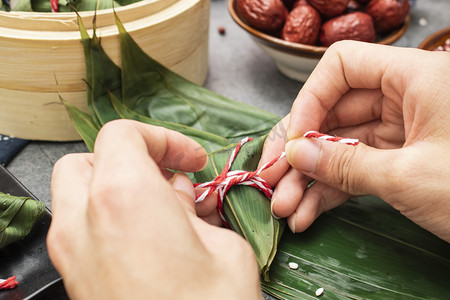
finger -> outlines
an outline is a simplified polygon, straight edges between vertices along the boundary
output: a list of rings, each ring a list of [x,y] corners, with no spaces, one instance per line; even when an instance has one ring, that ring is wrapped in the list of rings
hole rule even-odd
[[[216,210],[209,215],[204,217],[201,217],[202,220],[209,224],[214,226],[221,227],[223,226],[223,222],[219,215],[218,211]]]
[[[394,98],[399,98],[404,88],[404,81],[395,79],[399,68],[394,65],[403,62],[399,58],[409,53],[404,49],[351,41],[341,41],[330,46],[317,66],[299,93],[292,107],[290,122],[287,135],[289,140],[300,137],[308,130],[318,130],[332,108],[347,91],[351,88],[380,89],[382,82],[393,82],[394,86],[384,90]],[[394,80],[386,80],[389,78]]]
[[[176,191],[181,202],[183,206],[189,215],[196,215],[194,206],[195,192],[194,187],[191,181],[187,175],[181,172],[178,172],[172,177],[170,181],[172,188]]]
[[[380,191],[386,183],[386,178],[389,178],[390,163],[393,164],[397,158],[395,150],[381,150],[369,147],[361,143],[355,146],[315,139],[305,138],[300,138],[288,142],[286,146],[286,152],[287,158],[292,167],[320,182],[324,183],[343,192],[355,195],[370,194],[378,195]]]
[[[294,213],[288,217],[288,225],[292,232],[302,232],[308,228],[320,215],[323,212],[331,209],[343,203],[349,198],[348,194],[344,193],[318,182],[316,182],[309,188],[306,191]]]
[[[88,188],[92,173],[92,154],[87,153],[83,154],[70,154],[63,157],[56,162],[53,169],[51,182],[52,208],[52,222],[47,237],[47,246],[49,255],[58,271],[65,275],[68,270],[65,268],[71,264],[66,261],[77,248],[73,246],[78,244],[77,233],[84,225],[83,219],[86,213],[89,192]]]
[[[320,129],[320,132],[328,132],[337,128],[348,127],[365,123],[380,119],[381,116],[383,93],[378,89],[369,90],[365,89],[351,89],[340,98],[336,105],[332,107],[328,113],[324,122]]]
[[[297,207],[299,203],[303,196],[303,194],[312,179],[299,172],[295,168],[290,168],[288,172],[282,177],[276,186],[271,201],[271,207],[272,215],[277,218],[283,218],[287,217],[292,214]]]
[[[202,201],[195,204],[195,210],[198,217],[204,221],[211,225],[218,226],[222,226],[223,222],[221,218],[217,209],[218,196],[217,192],[213,192],[212,194],[208,196]],[[195,191],[196,197],[202,194],[207,189],[196,188]]]
[[[374,121],[355,126],[335,129],[328,133],[329,134],[337,136],[353,138],[358,138],[363,143],[372,147],[383,149],[390,149],[401,148],[405,141],[405,133],[403,124],[389,124],[379,121]]]
[[[269,134],[264,143],[262,154],[258,166],[258,168],[274,159],[276,157],[280,155],[284,150],[285,145],[286,141],[286,129],[288,125],[289,121],[289,114],[278,123],[274,127]],[[289,165],[285,159],[282,159],[265,171],[261,172],[260,176],[265,180],[272,186],[275,186],[280,179],[288,169]]]
[[[196,233],[196,238],[198,237],[199,241],[195,245],[197,248],[199,243],[209,251],[204,251],[204,255],[211,254],[217,255],[222,258],[224,264],[235,263],[235,257],[240,257],[239,261],[248,261],[253,259],[256,273],[256,261],[249,245],[245,240],[234,231],[217,227],[222,224],[218,222],[218,216],[211,215],[202,219],[197,217],[194,211],[194,203],[195,193],[192,184],[187,176],[181,173],[177,173],[174,177],[173,182],[173,187],[176,191],[180,200],[188,209],[188,217],[193,229]],[[258,286],[256,282],[254,286]]]
[[[167,237],[176,238],[185,235],[192,235],[192,229],[187,224],[186,212],[177,200],[176,194],[161,172],[159,167],[192,171],[202,168],[206,161],[206,153],[196,142],[187,137],[175,132],[163,128],[129,120],[118,120],[107,123],[100,131],[96,140],[94,156],[94,169],[90,189],[88,216],[89,221],[95,226],[101,226],[106,229],[121,224],[120,230],[126,231],[128,227],[134,227],[135,234],[149,234],[150,231],[157,235],[165,231],[165,227],[170,226],[166,231]],[[141,222],[146,222],[150,217],[153,225],[151,229],[135,226]],[[128,217],[133,214],[133,218]]]
[[[199,171],[207,163],[207,155],[205,150],[195,141],[177,132],[160,127],[129,120],[117,120],[105,124],[100,131],[97,137],[95,147],[96,159],[96,165],[100,165],[108,169],[116,169],[118,165],[123,166],[133,166],[137,164],[141,161],[147,161],[149,156],[162,168],[166,168],[189,172]],[[109,163],[114,161],[116,165]]]
[[[89,192],[89,184],[92,174],[93,155],[89,153],[85,153],[81,154],[69,154],[64,156],[55,163],[52,174],[51,183],[52,207],[53,219],[63,219],[72,218],[85,209]]]
[[[170,180],[174,175],[175,174],[174,172],[167,169],[160,169],[161,173],[166,180]]]
[[[129,120],[116,120],[104,125],[97,136],[94,155],[94,169],[91,187],[92,199],[97,199],[98,209],[106,205],[111,212],[119,215],[121,210],[135,210],[136,205],[141,205],[152,210],[156,209],[161,210],[161,203],[165,199],[175,198],[173,192],[161,172],[159,167],[191,171],[195,171],[202,168],[207,159],[205,150],[197,143],[191,139],[176,132],[163,128]],[[156,190],[158,197],[153,197],[153,201],[148,201],[149,195],[155,195]],[[169,202],[165,201],[163,208],[169,210]],[[134,201],[122,201],[128,198]],[[108,176],[107,181],[104,176]],[[94,213],[94,208],[90,209]]]
[[[192,183],[187,175],[183,173],[177,172],[170,181],[174,190],[177,192],[178,198],[181,202],[186,211],[188,217],[192,225],[197,230],[204,228],[207,225],[221,226],[222,222],[218,213],[215,208],[211,213],[200,218],[197,215],[195,206],[199,204],[194,203],[195,199],[195,195],[197,192],[194,188]],[[214,200],[212,199],[213,195],[209,196],[210,200]],[[207,200],[206,198],[204,201],[200,202],[201,203]]]
[[[196,214],[200,217],[205,217],[211,214],[215,211],[217,210],[217,202],[218,196],[217,192],[215,192],[208,196],[202,201],[195,204],[195,208]],[[195,193],[196,197],[202,194],[207,189],[203,189],[197,188],[196,190],[195,188]]]

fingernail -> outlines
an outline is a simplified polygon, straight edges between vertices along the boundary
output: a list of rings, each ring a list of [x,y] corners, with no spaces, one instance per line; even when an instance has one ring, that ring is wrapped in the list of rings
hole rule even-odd
[[[209,158],[208,155],[204,164],[199,171],[201,171],[205,169],[208,165],[209,161]]]
[[[286,131],[286,142],[291,141],[289,140],[297,139],[303,136],[298,130],[294,130],[289,126]]]
[[[288,142],[285,147],[286,157],[290,165],[297,169],[297,170],[312,173],[315,171],[319,155],[320,149],[320,145],[318,141],[312,139],[304,138],[298,138]]]
[[[293,131],[288,129],[286,135],[286,142],[288,142],[293,139],[298,138],[298,136],[296,136],[296,135]]]
[[[274,213],[273,206],[276,200],[276,190],[272,196],[271,201],[271,213],[274,218],[278,220],[278,219],[282,219],[279,217]]]
[[[297,213],[293,213],[288,219],[288,225],[290,229],[293,233],[296,233],[295,229],[296,225],[295,226]]]
[[[191,181],[187,175],[181,172],[178,172],[172,177],[170,181],[171,181],[173,189],[184,192],[191,196],[193,198],[195,197],[195,193],[193,185]]]

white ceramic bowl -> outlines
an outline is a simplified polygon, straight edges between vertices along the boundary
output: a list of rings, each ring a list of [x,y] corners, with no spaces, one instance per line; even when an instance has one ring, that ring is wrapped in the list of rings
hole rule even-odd
[[[230,13],[234,21],[242,28],[249,33],[251,37],[260,48],[275,60],[276,65],[279,71],[286,76],[292,79],[305,82],[328,47],[318,46],[289,42],[277,37],[265,33],[253,28],[240,18],[236,11],[236,7],[237,0],[229,0],[228,7]],[[409,15],[402,26],[388,35],[377,38],[377,43],[382,44],[391,44],[400,38],[405,32],[409,25]]]

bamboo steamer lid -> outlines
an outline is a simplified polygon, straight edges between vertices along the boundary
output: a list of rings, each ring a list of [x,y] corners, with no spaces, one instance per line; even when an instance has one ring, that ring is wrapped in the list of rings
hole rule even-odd
[[[0,133],[25,139],[59,141],[80,140],[63,105],[59,102],[58,89],[65,100],[87,112],[86,87],[84,82],[85,74],[84,55],[75,13],[0,12]],[[203,84],[207,76],[208,54],[209,0],[144,0],[127,6],[116,8],[117,12],[126,29],[145,52],[167,67],[197,84]],[[118,34],[112,9],[97,11],[97,34],[101,39],[102,46],[114,62],[120,66],[120,48]],[[81,12],[82,19],[91,34],[94,12]]]

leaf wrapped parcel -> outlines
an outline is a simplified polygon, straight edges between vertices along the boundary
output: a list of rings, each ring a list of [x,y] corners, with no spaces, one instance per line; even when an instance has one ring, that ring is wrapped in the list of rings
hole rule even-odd
[[[262,193],[256,189],[248,186],[240,186],[230,190],[226,195],[226,201],[224,201],[224,211],[227,222],[231,228],[243,236],[252,246],[256,256],[261,273],[267,282],[269,279],[268,271],[277,251],[277,245],[280,239],[285,226],[285,222],[274,219],[271,214],[270,203]],[[233,164],[231,169],[251,171],[256,170],[261,154],[262,147],[265,137],[261,137],[243,146]],[[219,175],[222,170],[225,166],[229,157],[234,149],[234,146],[220,150],[209,155],[209,167],[204,170],[194,174],[195,178],[198,182],[205,182]]]
[[[28,197],[19,197],[6,194],[0,192],[0,249],[10,244],[20,240],[29,234],[34,224],[45,214],[45,204],[40,201],[31,199]]]
[[[238,186],[228,191],[224,204],[225,217],[233,229],[247,239],[253,248],[263,277],[262,288],[268,293],[280,299],[316,299],[315,292],[320,288],[324,288],[321,299],[447,299],[450,291],[450,245],[417,226],[380,199],[370,196],[355,198],[333,210],[322,214],[306,232],[298,234],[283,231],[284,223],[271,217],[270,204],[262,193],[250,187]],[[97,132],[105,122],[118,118],[128,118],[176,130],[198,141],[209,153],[209,163],[206,169],[190,176],[195,182],[209,181],[220,173],[234,146],[242,137],[254,137],[253,141],[244,145],[231,169],[254,170],[258,162],[265,136],[280,118],[270,113],[225,98],[190,82],[172,72],[145,54],[131,38],[118,20],[122,58],[121,68],[115,65],[104,52],[95,33],[91,39],[80,20],[80,29],[86,57],[88,99],[89,115],[64,102],[76,128],[92,151]],[[298,269],[291,269],[288,262],[294,262],[299,265]]]

